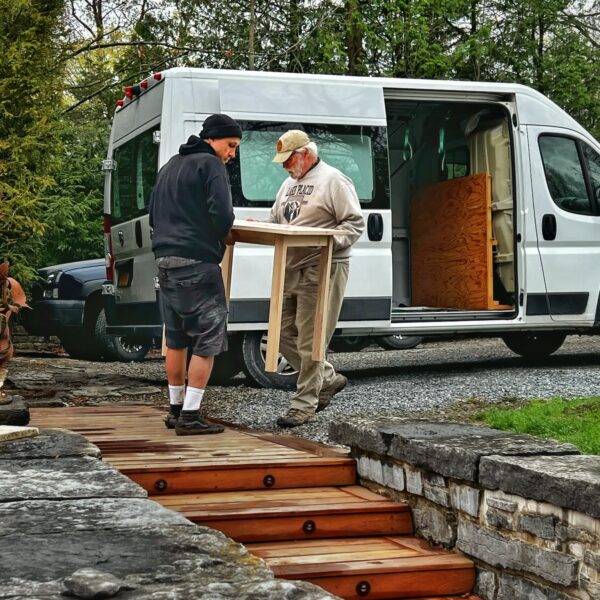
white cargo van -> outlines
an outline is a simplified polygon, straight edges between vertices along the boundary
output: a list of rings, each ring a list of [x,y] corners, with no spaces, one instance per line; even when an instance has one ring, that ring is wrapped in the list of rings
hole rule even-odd
[[[177,68],[157,74],[130,88],[116,110],[106,162],[105,223],[107,282],[104,287],[109,334],[148,337],[161,335],[147,205],[156,174],[190,134],[198,134],[207,115],[221,111],[237,119],[244,131],[239,156],[228,164],[236,218],[265,218],[285,174],[280,165],[271,163],[276,140],[286,129],[303,128],[318,144],[321,157],[353,178],[368,225],[353,250],[346,295],[336,334],[340,336],[441,335],[501,336],[511,349],[526,357],[546,356],[560,347],[567,333],[597,333],[600,322],[600,145],[582,127],[546,97],[527,87],[511,84],[371,78]],[[216,367],[223,373],[244,370],[259,385],[286,385],[285,362],[281,362],[281,374],[264,374],[264,334],[268,317],[272,248],[241,244],[235,252],[229,322],[232,349]]]

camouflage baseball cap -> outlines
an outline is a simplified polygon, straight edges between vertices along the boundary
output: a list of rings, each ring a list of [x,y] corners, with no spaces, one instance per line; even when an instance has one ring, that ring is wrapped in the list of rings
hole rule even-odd
[[[277,152],[271,162],[279,163],[283,163],[291,156],[293,152],[305,146],[310,143],[310,139],[304,131],[298,130],[291,130],[286,132],[278,139],[276,148]]]

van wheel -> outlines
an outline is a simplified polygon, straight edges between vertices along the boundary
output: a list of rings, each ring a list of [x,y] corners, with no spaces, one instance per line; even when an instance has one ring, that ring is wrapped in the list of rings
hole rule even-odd
[[[111,336],[106,333],[106,315],[103,307],[99,312],[96,319],[94,333],[94,337],[102,355],[107,360],[111,360],[123,362],[139,362],[143,360],[151,347],[152,343],[151,339],[142,337],[126,336]]]
[[[265,372],[266,349],[267,335],[262,332],[244,332],[241,337],[241,354],[243,362],[242,367],[245,374],[250,384],[257,387],[285,389],[295,389],[297,378],[297,372],[293,370],[285,358],[280,353],[276,373],[269,373]]]
[[[210,378],[209,383],[213,385],[218,385],[226,383],[242,370],[241,341],[239,336],[235,336],[229,339],[228,346],[229,348],[227,352],[216,356]]]
[[[413,348],[420,344],[423,340],[423,336],[410,336],[398,334],[375,338],[378,344],[382,348],[388,350],[404,350]]]
[[[370,344],[372,340],[367,336],[347,336],[343,337],[336,337],[332,338],[329,344],[329,349],[335,352],[359,352]]]
[[[504,335],[502,338],[507,347],[515,353],[528,359],[539,359],[547,357],[559,349],[562,345],[567,335],[560,332],[547,332],[533,333],[517,332]]]

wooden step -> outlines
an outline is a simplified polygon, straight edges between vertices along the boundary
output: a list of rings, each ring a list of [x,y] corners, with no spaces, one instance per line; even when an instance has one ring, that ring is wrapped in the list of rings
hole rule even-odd
[[[166,411],[153,407],[80,407],[70,408],[35,409],[31,423],[43,427],[62,427],[80,433],[101,449],[104,459],[147,490],[150,494],[206,492],[343,485],[356,484],[356,464],[346,451],[338,451],[310,441],[227,427],[223,434],[178,437],[173,430],[167,430],[162,421]]]
[[[347,600],[417,598],[466,594],[471,591],[474,581],[474,570],[472,562],[460,554],[432,548],[420,539],[412,537],[380,537],[376,538],[354,538],[247,544],[249,551],[265,560],[277,577],[310,581]]]
[[[239,542],[329,538],[337,537],[409,534],[413,532],[410,506],[399,504],[359,486],[343,487],[323,487],[198,494],[180,494],[162,495],[154,499],[170,509],[178,511],[194,522],[217,529]]]

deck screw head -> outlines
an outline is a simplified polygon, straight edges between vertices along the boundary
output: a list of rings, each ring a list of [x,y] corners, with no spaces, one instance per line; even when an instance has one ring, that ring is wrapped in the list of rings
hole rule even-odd
[[[275,483],[275,477],[272,475],[266,475],[263,480],[263,483],[265,487],[273,487]]]
[[[307,520],[303,525],[303,531],[307,534],[313,534],[316,529],[316,525],[314,521],[310,520]]]
[[[163,479],[160,479],[155,482],[154,486],[157,491],[163,491],[167,489],[167,481]]]
[[[356,586],[356,591],[359,597],[360,596],[366,596],[370,593],[371,589],[371,586],[368,581],[360,581]]]

